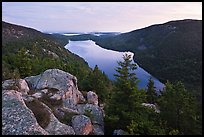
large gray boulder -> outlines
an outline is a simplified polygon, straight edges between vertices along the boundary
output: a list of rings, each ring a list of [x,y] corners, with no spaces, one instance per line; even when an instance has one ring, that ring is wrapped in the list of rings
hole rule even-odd
[[[160,113],[160,111],[156,106],[155,104],[147,103],[142,103],[141,105],[152,109],[156,112],[154,113]]]
[[[77,107],[77,109],[80,114],[84,114],[89,116],[90,117],[93,124],[97,124],[103,127],[104,127],[104,121],[103,112],[101,108],[99,106],[91,104],[78,104]]]
[[[77,87],[77,81],[76,77],[68,73],[58,69],[48,69],[39,75],[35,76],[26,77],[25,80],[28,82],[32,89],[43,89],[48,87],[50,88],[54,88],[65,91],[70,87],[75,85],[76,89]]]
[[[41,74],[36,76],[26,77],[25,79],[29,84],[32,89],[41,89],[50,88],[57,89],[58,91],[54,97],[56,97],[56,95],[59,99],[59,95],[61,96],[63,100],[70,98],[73,100],[73,104],[81,103],[85,102],[85,99],[82,94],[78,89],[77,84],[77,78],[74,76],[68,73],[58,69],[49,69],[47,70]]]
[[[31,110],[26,106],[24,101],[23,100],[22,95],[20,92],[13,90],[3,90],[2,93],[2,134],[5,135],[48,135],[48,132],[43,129],[43,128],[39,126],[35,117]]]
[[[104,135],[104,132],[102,126],[101,126],[97,124],[93,124],[93,135]]]
[[[118,129],[113,131],[113,135],[125,135],[125,131],[121,129]]]
[[[98,105],[98,96],[95,92],[91,91],[90,90],[87,94],[87,99],[88,103],[96,105]]]
[[[6,80],[2,82],[2,89],[5,90],[12,90],[10,89],[16,90],[22,93],[23,94],[27,94],[29,91],[30,90],[27,83],[24,79],[8,79],[10,80]]]
[[[72,119],[72,125],[77,136],[78,135],[87,135],[91,133],[93,129],[93,128],[90,118],[84,115],[75,115],[77,116],[73,116]]]
[[[73,98],[66,98],[68,99],[64,99],[63,102],[63,107],[65,107],[76,110],[77,108],[77,103],[76,105]]]

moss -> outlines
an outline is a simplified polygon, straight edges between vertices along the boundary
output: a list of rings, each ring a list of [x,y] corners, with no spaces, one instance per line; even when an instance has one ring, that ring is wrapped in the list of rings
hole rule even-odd
[[[94,118],[94,117],[92,113],[92,110],[90,109],[85,109],[85,111],[84,115],[85,115],[91,119],[92,121]]]
[[[29,102],[27,101],[25,102],[28,108],[31,109],[31,110],[34,114],[37,120],[37,121],[42,128],[46,128],[48,125],[50,121],[50,115],[48,111],[49,110],[45,110],[47,109],[41,104],[39,100],[35,99],[34,100]]]

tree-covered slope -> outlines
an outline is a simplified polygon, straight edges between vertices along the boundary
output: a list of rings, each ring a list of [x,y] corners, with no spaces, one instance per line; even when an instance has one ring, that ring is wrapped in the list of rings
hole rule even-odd
[[[163,82],[169,81],[174,82],[180,80],[183,82],[188,89],[194,90],[197,96],[201,97],[202,85],[202,20],[192,20],[188,19],[184,20],[172,21],[162,24],[153,25],[148,27],[136,30],[111,37],[101,38],[94,39],[98,45],[105,48],[110,49],[121,51],[126,51],[128,50],[134,52],[134,60],[146,70],[159,79]]]
[[[51,35],[42,33],[38,31],[33,29],[4,22],[2,22],[2,66],[3,80],[11,78],[18,74],[21,78],[32,75],[36,75],[47,69],[52,68],[58,68],[69,72],[79,77],[80,82],[87,74],[91,72],[91,70],[88,65],[83,59],[76,55],[70,52],[64,48],[61,41],[55,37]]]

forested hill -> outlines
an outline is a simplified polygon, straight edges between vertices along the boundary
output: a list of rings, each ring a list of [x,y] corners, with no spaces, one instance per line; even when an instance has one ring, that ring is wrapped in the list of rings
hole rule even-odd
[[[146,70],[159,79],[163,82],[169,81],[174,82],[178,80],[182,81],[188,89],[193,90],[201,99],[202,85],[202,20],[193,20],[187,19],[185,20],[171,21],[163,24],[159,24],[140,29],[114,36],[110,37],[103,37],[94,39],[98,45],[107,49],[111,49],[119,51],[126,51],[128,50],[134,52],[134,60]]]
[[[38,39],[42,38],[41,39],[45,38],[46,39],[50,39],[48,40],[56,43],[54,44],[59,44],[63,46],[63,45],[67,44],[68,40],[64,38],[63,40],[61,37],[61,39],[55,36],[49,34],[43,33],[37,30],[30,28],[22,26],[9,23],[2,21],[2,35],[3,43],[1,44],[5,45],[7,42],[16,41],[20,41],[24,39],[33,39],[31,40]]]
[[[79,77],[80,82],[91,70],[86,62],[80,57],[70,52],[63,47],[62,40],[56,38],[51,35],[43,33],[34,29],[29,28],[8,23],[2,21],[2,68],[3,80],[13,78],[18,76],[22,78],[32,75],[36,75],[48,69],[53,68],[57,68],[71,73]]]

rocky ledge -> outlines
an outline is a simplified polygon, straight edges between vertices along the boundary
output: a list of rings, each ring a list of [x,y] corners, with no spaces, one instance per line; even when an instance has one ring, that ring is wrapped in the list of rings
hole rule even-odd
[[[24,79],[14,79],[6,80],[2,82],[2,134],[5,135],[104,135],[104,114],[103,108],[99,107],[97,94],[91,91],[87,92],[87,97],[82,94],[78,89],[77,84],[77,78],[74,76],[68,73],[58,69],[49,69],[39,75],[35,76],[27,77]]]

